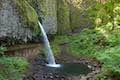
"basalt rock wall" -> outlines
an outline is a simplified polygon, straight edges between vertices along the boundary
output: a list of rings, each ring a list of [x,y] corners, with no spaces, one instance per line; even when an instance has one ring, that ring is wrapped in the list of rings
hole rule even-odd
[[[37,20],[38,22],[38,17],[36,11],[29,5],[27,1],[23,0],[0,0],[0,38],[8,37],[13,38],[25,40],[30,39],[37,33],[39,32],[38,27]]]
[[[95,1],[93,0],[0,0],[0,38],[6,37],[10,37],[24,40],[25,41],[28,39],[32,39],[34,35],[35,36],[40,33],[40,29],[38,25],[38,19],[42,24],[47,34],[56,34],[56,33],[60,34],[64,34],[64,33],[73,31],[75,29],[80,28],[89,27],[93,26],[92,22],[89,18],[88,15],[89,14],[85,11],[89,8],[94,6]]]

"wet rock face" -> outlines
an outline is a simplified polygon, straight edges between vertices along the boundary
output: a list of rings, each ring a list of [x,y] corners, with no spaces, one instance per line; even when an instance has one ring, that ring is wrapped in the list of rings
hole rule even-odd
[[[57,14],[56,9],[56,0],[46,0],[46,6],[47,4],[46,9],[46,13],[45,17],[43,21],[43,26],[45,26],[45,30],[49,33],[53,34],[57,32],[57,17],[56,12]]]
[[[42,24],[44,28],[48,35],[49,34],[55,34],[57,31],[57,9],[56,5],[57,7],[56,0],[27,0],[36,11]]]
[[[43,3],[43,6],[40,7],[45,7],[45,8],[41,8],[42,11],[43,11],[43,14],[42,15],[44,18],[42,19],[42,23],[47,33],[49,33],[49,34],[55,34],[57,32],[57,15],[56,15],[57,12],[56,12],[56,0],[45,0],[45,3]],[[45,6],[44,6],[45,5]]]
[[[3,37],[10,37],[18,39],[23,39],[32,38],[34,31],[37,27],[37,16],[35,12],[26,1],[22,0],[0,0],[0,35],[1,39]],[[35,18],[30,17],[32,16]],[[31,13],[29,12],[30,10],[31,12]]]
[[[0,37],[11,37],[19,39],[24,39],[22,40],[31,39],[33,35],[34,37],[34,33],[38,33],[40,30],[37,23],[38,23],[38,16],[41,23],[42,23],[44,28],[48,35],[49,34],[56,34],[56,32],[60,33],[61,34],[65,32],[70,32],[74,30],[76,28],[82,28],[86,27],[93,26],[91,20],[87,16],[87,12],[83,11],[85,10],[95,3],[89,3],[95,0],[90,1],[92,0],[0,0]]]

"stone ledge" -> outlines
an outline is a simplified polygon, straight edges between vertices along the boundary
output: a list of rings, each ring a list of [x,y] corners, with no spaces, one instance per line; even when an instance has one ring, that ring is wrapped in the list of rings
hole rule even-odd
[[[22,45],[15,45],[7,48],[8,51],[20,50],[21,49],[26,49],[38,47],[41,47],[41,44],[26,44]]]
[[[5,53],[6,55],[13,56],[19,56],[24,57],[30,60],[33,59],[38,56],[39,53],[40,55],[42,48],[42,44],[26,44],[22,45],[16,45],[6,48],[8,49]]]

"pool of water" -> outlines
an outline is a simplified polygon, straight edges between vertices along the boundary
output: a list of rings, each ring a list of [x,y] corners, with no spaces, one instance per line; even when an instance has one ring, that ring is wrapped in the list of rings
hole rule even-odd
[[[82,75],[86,75],[91,72],[92,72],[92,69],[89,68],[88,65],[87,65],[80,63],[65,63],[60,65],[62,66],[57,68],[53,67],[47,67],[49,66],[44,67],[45,70],[50,73],[58,73],[72,75],[76,75],[76,76],[81,74]]]

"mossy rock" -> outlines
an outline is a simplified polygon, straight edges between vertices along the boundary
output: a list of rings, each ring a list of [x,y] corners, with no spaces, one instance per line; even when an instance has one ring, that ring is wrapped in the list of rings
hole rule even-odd
[[[15,2],[17,5],[18,9],[21,9],[19,11],[19,15],[21,15],[25,18],[23,19],[27,21],[25,22],[29,24],[28,27],[35,27],[33,28],[37,30],[38,26],[37,25],[38,21],[38,17],[36,12],[32,6],[30,6],[30,5],[27,1],[23,0],[15,0]]]
[[[57,5],[56,7],[57,3],[56,5],[56,0],[27,0],[36,11],[39,17],[40,21],[42,24],[47,34],[55,34],[57,31]]]
[[[91,24],[93,24],[91,20],[89,14],[88,16],[89,13],[87,11],[88,9],[94,7],[96,4],[95,0],[76,0],[75,2],[73,1],[71,2],[69,6],[70,6],[70,12],[71,16],[70,14],[71,23],[70,21],[71,25],[71,26],[73,29],[78,28],[92,27],[93,25]]]
[[[57,3],[57,13],[58,27],[58,34],[62,34],[66,32],[70,32],[71,31],[70,22],[70,14],[69,7],[68,3],[64,0],[58,0]]]
[[[73,1],[69,0],[57,0],[57,12],[58,28],[58,33],[61,34],[65,33],[66,32],[70,32],[74,30],[75,29],[80,28],[82,29],[88,27],[92,27],[93,25],[93,23],[88,15],[89,13],[87,11],[88,9],[94,7],[96,3],[95,0],[71,0]]]
[[[34,8],[31,7],[26,0],[0,0],[1,4],[0,2],[0,35],[1,39],[3,37],[7,37],[23,40],[32,39],[32,37],[39,33],[40,30],[38,26],[38,18],[37,14],[34,9]]]

